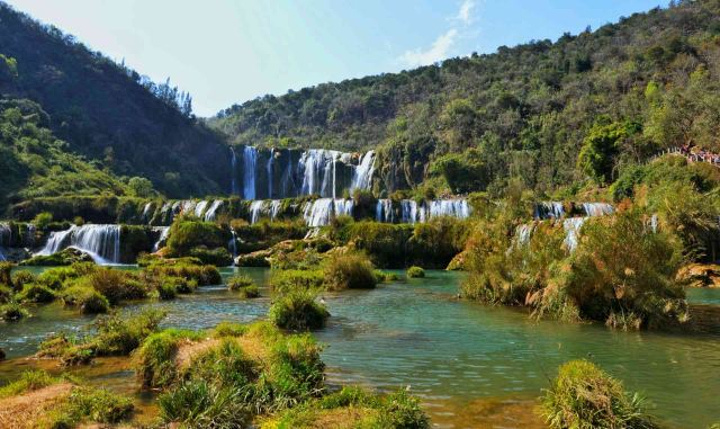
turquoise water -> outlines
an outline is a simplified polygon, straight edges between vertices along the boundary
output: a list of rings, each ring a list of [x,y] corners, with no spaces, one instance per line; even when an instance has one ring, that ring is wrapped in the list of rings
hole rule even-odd
[[[630,389],[642,391],[656,406],[654,413],[674,427],[689,428],[706,427],[709,423],[720,420],[720,336],[693,336],[644,332],[616,332],[599,325],[564,324],[550,321],[534,322],[526,314],[504,308],[497,308],[456,300],[461,274],[428,270],[428,278],[383,285],[375,290],[324,294],[332,316],[327,328],[315,334],[326,346],[322,356],[327,364],[330,381],[354,382],[381,389],[392,389],[409,386],[412,392],[420,396],[431,415],[453,413],[446,405],[452,402],[458,409],[478,398],[532,399],[539,395],[560,364],[570,359],[587,357],[623,381]],[[264,317],[269,305],[269,298],[241,301],[221,287],[210,287],[175,301],[127,306],[131,310],[150,305],[165,308],[170,312],[165,325],[198,329],[211,327],[223,320],[249,321]],[[32,354],[40,340],[49,332],[60,330],[82,330],[92,320],[54,305],[37,308],[36,317],[14,324],[0,324],[0,345],[11,357]],[[720,290],[691,291],[690,297],[693,302],[720,303]],[[268,269],[241,269],[260,283],[266,282]],[[444,427],[463,427],[461,422],[445,419]]]

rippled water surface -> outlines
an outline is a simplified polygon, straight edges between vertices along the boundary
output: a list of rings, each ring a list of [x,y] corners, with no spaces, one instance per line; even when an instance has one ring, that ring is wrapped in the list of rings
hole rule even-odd
[[[332,316],[328,327],[315,335],[326,345],[323,355],[332,382],[354,382],[381,389],[393,389],[407,386],[420,397],[438,427],[477,427],[470,421],[487,410],[501,409],[499,420],[487,424],[493,427],[529,427],[520,416],[530,412],[532,402],[548,384],[558,365],[570,359],[588,357],[619,378],[631,389],[642,391],[656,406],[654,413],[674,427],[689,428],[705,427],[711,422],[720,420],[720,337],[670,334],[613,332],[601,326],[564,324],[549,321],[534,322],[523,313],[503,308],[492,308],[456,299],[461,274],[429,270],[427,278],[385,285],[371,291],[351,291],[324,295]],[[164,324],[197,329],[211,327],[223,320],[251,321],[265,316],[269,303],[269,298],[241,301],[221,287],[212,287],[175,301],[127,306],[131,309],[149,305],[166,308],[170,314]],[[11,357],[32,354],[40,340],[49,332],[72,329],[81,330],[93,319],[79,316],[56,305],[37,308],[35,317],[16,324],[0,324],[0,345]],[[720,305],[720,290],[695,290],[690,293],[690,301]],[[263,269],[242,269],[261,285],[270,273]]]

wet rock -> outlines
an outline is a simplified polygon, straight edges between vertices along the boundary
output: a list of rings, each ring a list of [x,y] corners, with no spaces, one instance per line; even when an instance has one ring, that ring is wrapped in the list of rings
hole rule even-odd
[[[720,287],[720,265],[712,264],[691,264],[682,268],[678,273],[678,279],[681,280],[688,281],[691,287],[708,287],[715,288]]]

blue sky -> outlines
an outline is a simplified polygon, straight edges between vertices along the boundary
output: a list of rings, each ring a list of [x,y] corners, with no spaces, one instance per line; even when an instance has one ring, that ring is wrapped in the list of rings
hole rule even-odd
[[[534,39],[556,39],[565,31],[577,34],[590,24],[593,29],[624,16],[667,4],[656,0],[436,0],[199,0],[8,0],[14,7],[74,35],[85,44],[117,60],[125,59],[126,64],[157,81],[170,77],[172,82],[192,94],[195,114],[209,116],[224,108],[268,93],[280,94],[314,84],[412,68],[449,57],[494,52],[501,45],[511,46]]]

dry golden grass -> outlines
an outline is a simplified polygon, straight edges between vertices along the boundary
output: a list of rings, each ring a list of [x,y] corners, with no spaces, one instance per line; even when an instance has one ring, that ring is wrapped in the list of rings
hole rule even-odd
[[[39,428],[43,427],[43,417],[67,399],[73,387],[71,383],[59,383],[26,393],[19,395],[3,399],[0,409],[0,428],[15,428],[20,429]]]

